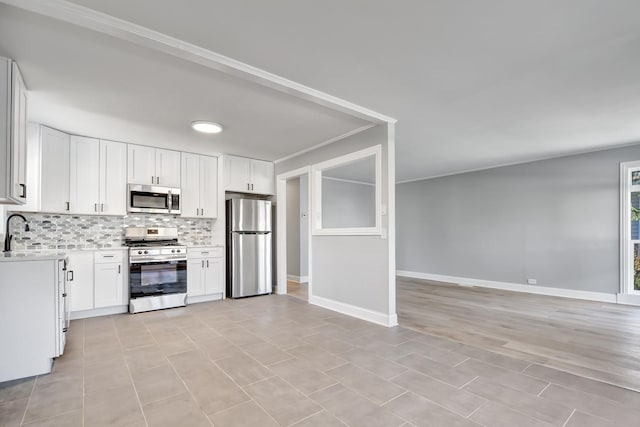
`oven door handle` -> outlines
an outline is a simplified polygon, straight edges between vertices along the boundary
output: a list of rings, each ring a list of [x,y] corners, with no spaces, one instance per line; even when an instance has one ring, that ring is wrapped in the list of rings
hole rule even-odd
[[[182,262],[182,261],[186,262],[188,260],[185,258],[172,258],[160,259],[156,258],[154,259],[142,259],[130,260],[130,265],[142,264],[157,263],[161,263],[173,261]]]

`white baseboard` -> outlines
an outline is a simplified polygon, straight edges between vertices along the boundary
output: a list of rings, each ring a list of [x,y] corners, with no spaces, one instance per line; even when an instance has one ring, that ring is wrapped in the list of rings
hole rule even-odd
[[[620,304],[629,305],[640,306],[640,295],[630,294],[617,294],[617,303]]]
[[[402,277],[414,278],[434,281],[451,283],[464,286],[473,286],[536,294],[554,296],[611,303],[616,303],[618,299],[615,294],[587,291],[574,290],[562,288],[555,288],[529,285],[505,282],[493,281],[435,274],[398,270],[396,274]]]
[[[308,283],[309,281],[309,277],[307,276],[300,276],[299,281],[299,283]]]
[[[70,312],[70,319],[73,320],[109,315],[116,314],[128,313],[129,305],[125,305],[121,306],[118,306],[102,308]]]
[[[384,326],[389,327],[398,326],[398,321],[397,314],[390,315],[383,313],[359,307],[314,295],[309,295],[309,303],[334,311]]]
[[[308,283],[308,276],[301,276],[291,275],[287,275],[287,280],[299,283]]]
[[[187,304],[206,302],[218,300],[222,300],[223,298],[223,294],[221,293],[217,293],[219,294],[214,294],[198,296],[188,296],[187,299]]]

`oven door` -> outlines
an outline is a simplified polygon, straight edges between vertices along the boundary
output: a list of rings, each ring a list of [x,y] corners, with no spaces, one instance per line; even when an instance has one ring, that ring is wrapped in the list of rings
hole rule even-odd
[[[130,262],[130,269],[129,280],[130,286],[130,298],[132,299],[144,297],[183,293],[187,293],[187,262],[186,259],[183,260],[149,261]]]

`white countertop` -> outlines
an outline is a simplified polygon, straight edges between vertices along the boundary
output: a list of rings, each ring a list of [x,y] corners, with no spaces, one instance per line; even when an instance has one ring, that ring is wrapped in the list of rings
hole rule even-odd
[[[63,252],[58,250],[44,250],[40,251],[36,250],[20,250],[22,251],[3,252],[0,258],[0,262],[30,261],[37,260],[57,260],[62,259],[67,255]]]

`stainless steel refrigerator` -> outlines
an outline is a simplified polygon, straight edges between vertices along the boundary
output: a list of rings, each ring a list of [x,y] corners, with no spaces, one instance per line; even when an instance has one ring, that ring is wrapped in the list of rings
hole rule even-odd
[[[272,293],[272,229],[271,202],[266,200],[244,199],[232,199],[226,201],[227,239],[227,297],[238,298],[257,295],[268,294]]]

